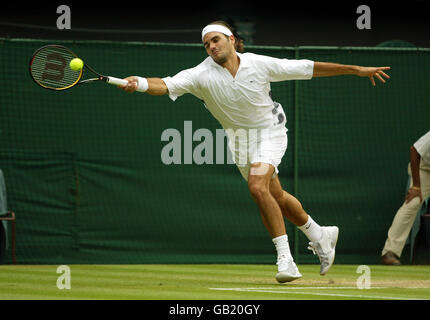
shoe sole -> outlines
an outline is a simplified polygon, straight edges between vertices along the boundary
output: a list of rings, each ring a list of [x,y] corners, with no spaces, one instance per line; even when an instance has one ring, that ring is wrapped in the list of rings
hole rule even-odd
[[[324,276],[328,271],[330,269],[334,262],[335,256],[335,249],[337,242],[339,233],[339,229],[338,227],[334,227],[336,228],[336,235],[334,240],[333,253],[333,259],[329,266],[326,269],[326,270],[320,272],[320,275]]]
[[[280,283],[290,282],[293,281],[302,277],[302,275],[298,276],[292,276],[292,275],[280,272],[276,274],[276,280]]]

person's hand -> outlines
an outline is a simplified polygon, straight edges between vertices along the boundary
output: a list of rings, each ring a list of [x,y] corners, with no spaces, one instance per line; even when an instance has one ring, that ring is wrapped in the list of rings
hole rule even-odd
[[[413,198],[418,197],[420,198],[420,202],[422,202],[423,201],[422,194],[420,189],[417,189],[412,187],[412,188],[409,189],[405,199],[406,203],[409,203]]]
[[[118,88],[120,88],[129,93],[133,93],[137,89],[138,85],[138,80],[136,76],[131,76],[123,79],[128,81],[128,84],[124,86],[118,86]]]
[[[390,67],[360,67],[360,69],[357,75],[362,77],[366,76],[370,78],[372,85],[375,86],[375,82],[374,77],[378,78],[382,83],[386,82],[384,78],[383,77],[387,78],[387,79],[391,78],[383,71],[388,69],[389,71]]]

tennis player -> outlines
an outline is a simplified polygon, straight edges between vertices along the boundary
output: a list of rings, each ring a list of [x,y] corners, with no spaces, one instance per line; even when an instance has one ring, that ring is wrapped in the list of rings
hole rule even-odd
[[[318,77],[344,75],[355,75],[369,78],[373,86],[376,78],[385,84],[385,78],[390,78],[384,71],[390,67],[367,67],[301,60],[280,59],[251,53],[241,53],[237,51],[239,42],[229,25],[221,21],[216,21],[203,28],[201,38],[208,57],[195,67],[184,70],[172,77],[159,78],[127,77],[128,85],[120,87],[127,92],[141,91],[153,95],[168,95],[173,101],[188,92],[203,101],[206,107],[226,131],[229,138],[229,146],[240,173],[247,182],[250,193],[259,208],[262,220],[272,239],[277,252],[277,269],[276,280],[281,283],[291,281],[302,277],[291,254],[283,216],[297,226],[310,240],[308,248],[318,255],[321,264],[320,274],[325,275],[334,262],[336,245],[339,231],[337,226],[320,226],[304,210],[300,202],[293,196],[284,190],[278,178],[278,167],[287,149],[287,136],[286,119],[282,106],[272,100],[270,83],[288,80],[303,80]],[[234,133],[239,129],[247,130],[249,134],[246,143],[240,141],[237,149]]]

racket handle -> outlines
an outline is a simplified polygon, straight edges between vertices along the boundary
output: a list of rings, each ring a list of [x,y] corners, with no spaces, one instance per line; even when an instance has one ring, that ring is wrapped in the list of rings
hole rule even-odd
[[[128,84],[128,81],[123,79],[113,77],[109,76],[107,77],[106,78],[106,82],[110,84],[120,86],[124,86]]]

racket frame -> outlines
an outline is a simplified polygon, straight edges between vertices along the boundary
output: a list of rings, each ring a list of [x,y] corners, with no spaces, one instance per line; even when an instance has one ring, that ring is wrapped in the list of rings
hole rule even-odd
[[[54,88],[46,86],[39,82],[33,77],[32,70],[32,65],[36,55],[39,51],[43,50],[48,47],[54,47],[59,48],[68,52],[76,58],[79,58],[76,53],[64,46],[53,44],[49,44],[51,45],[46,45],[39,48],[34,52],[30,60],[29,67],[29,72],[32,79],[35,83],[44,88],[55,91],[60,91],[64,90],[69,89],[77,85],[82,84],[99,81],[102,81],[114,85],[125,85],[129,82],[123,79],[107,76],[102,75],[97,72],[90,66],[84,63],[83,67],[80,71],[80,73],[76,81],[72,84],[68,86],[60,88]],[[92,78],[82,80],[84,68],[88,70],[96,76]]]

